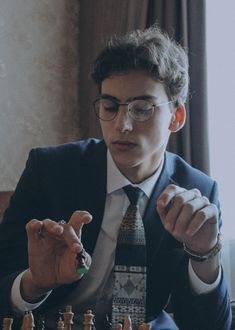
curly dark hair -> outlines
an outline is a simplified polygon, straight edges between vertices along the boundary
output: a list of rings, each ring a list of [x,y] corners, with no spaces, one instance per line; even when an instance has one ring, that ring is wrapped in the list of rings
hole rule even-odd
[[[108,42],[106,46],[97,57],[93,64],[91,72],[91,76],[93,80],[101,91],[101,82],[114,73],[125,73],[134,70],[144,70],[148,72],[152,78],[163,83],[165,86],[166,92],[170,100],[174,101],[176,105],[185,103],[187,96],[189,83],[188,68],[188,58],[185,50],[177,42],[173,40],[156,25],[142,31],[137,29],[122,36],[113,36]]]

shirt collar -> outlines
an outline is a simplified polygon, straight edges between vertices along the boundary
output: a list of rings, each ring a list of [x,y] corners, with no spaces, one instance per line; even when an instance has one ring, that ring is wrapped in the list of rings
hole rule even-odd
[[[130,184],[136,187],[138,187],[145,193],[148,198],[150,198],[151,194],[156,183],[161,173],[164,161],[162,160],[160,165],[156,172],[150,177],[148,178],[144,181],[139,184],[134,184],[129,181],[119,170],[114,162],[110,153],[108,149],[107,154],[107,193],[110,194],[115,191],[121,189],[125,186]]]

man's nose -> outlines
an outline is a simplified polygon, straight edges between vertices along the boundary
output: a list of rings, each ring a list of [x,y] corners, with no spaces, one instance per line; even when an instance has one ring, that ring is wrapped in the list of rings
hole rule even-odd
[[[120,131],[123,132],[128,131],[132,131],[133,129],[133,120],[130,116],[128,112],[127,106],[125,105],[120,105],[119,108],[119,110],[115,119],[115,128]]]

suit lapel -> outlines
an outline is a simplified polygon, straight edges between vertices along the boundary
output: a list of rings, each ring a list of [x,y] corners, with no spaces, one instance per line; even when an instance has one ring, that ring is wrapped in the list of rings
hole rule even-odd
[[[92,254],[97,240],[104,213],[106,195],[107,167],[107,162],[106,158],[107,150],[105,145],[102,141],[92,151],[86,158],[83,165],[85,167],[83,172],[85,173],[84,179],[82,199],[85,210],[89,211],[93,217],[92,222],[88,225],[83,227],[82,234],[82,240],[84,243],[86,250],[91,254]]]

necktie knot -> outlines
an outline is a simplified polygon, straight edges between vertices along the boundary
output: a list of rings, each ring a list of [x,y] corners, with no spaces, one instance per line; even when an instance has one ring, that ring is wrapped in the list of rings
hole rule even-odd
[[[131,205],[137,205],[140,199],[143,197],[144,193],[140,188],[131,186],[132,185],[128,185],[124,187],[123,188],[129,200]]]

